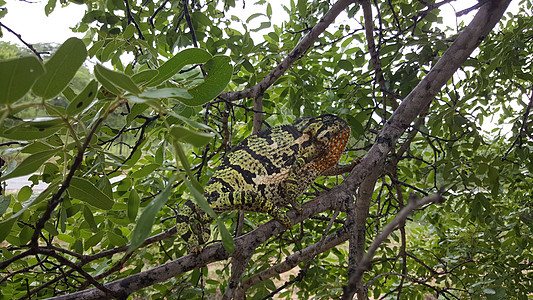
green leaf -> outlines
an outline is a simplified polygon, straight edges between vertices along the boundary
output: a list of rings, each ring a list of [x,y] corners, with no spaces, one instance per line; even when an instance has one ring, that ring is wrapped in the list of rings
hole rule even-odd
[[[123,37],[124,39],[128,39],[132,38],[134,34],[136,31],[135,25],[133,24],[129,24],[126,28],[123,33]]]
[[[488,175],[489,181],[492,185],[496,184],[499,180],[499,173],[498,169],[494,168],[495,167],[490,166],[488,170]]]
[[[215,219],[217,219],[217,215],[210,206],[200,190],[194,185],[186,178],[185,177],[184,182],[185,184],[190,191],[193,197],[193,202],[194,202],[211,217]]]
[[[204,70],[206,71],[207,75],[203,83],[193,88],[189,89],[189,93],[193,96],[193,99],[180,99],[180,101],[187,105],[194,106],[202,105],[218,96],[226,87],[232,77],[233,67],[230,63],[230,58],[226,56],[215,56],[206,63],[204,65]]]
[[[22,176],[30,174],[36,171],[49,159],[60,150],[52,149],[54,150],[50,150],[37,153],[31,155],[22,161],[20,165],[19,165],[11,172],[1,177],[0,178],[1,181],[8,179]]]
[[[119,247],[124,246],[127,244],[127,240],[122,236],[112,231],[108,231],[107,234],[107,236],[111,244]]]
[[[112,208],[114,201],[110,198],[103,192],[96,187],[96,186],[86,179],[79,177],[72,177],[68,191],[71,197],[78,199],[96,207],[101,209],[108,210]]]
[[[84,247],[85,250],[87,250],[95,246],[102,240],[104,233],[104,231],[98,231],[97,233],[85,240]]]
[[[32,91],[38,96],[48,99],[55,97],[67,86],[83,63],[87,56],[87,51],[84,43],[79,38],[70,38],[62,44],[53,56],[44,65],[46,71],[44,75],[37,80],[34,85]]]
[[[228,253],[232,253],[236,250],[235,249],[234,241],[231,235],[219,217],[217,220],[217,226],[222,237],[222,243],[224,247]]]
[[[90,206],[84,206],[83,213],[85,220],[89,225],[92,230],[95,231],[97,230],[97,225],[94,219],[93,213],[92,212],[89,207]]]
[[[267,17],[270,19],[272,15],[272,8],[270,3],[267,3]]]
[[[67,234],[61,233],[57,235],[57,237],[58,239],[65,242],[69,244],[73,244],[75,242],[75,238]]]
[[[1,216],[5,213],[11,202],[12,197],[11,195],[7,195],[7,196],[2,194],[1,196],[0,194],[0,216]]]
[[[19,125],[6,129],[0,133],[0,137],[16,140],[33,140],[45,138],[55,133],[63,127],[63,121],[58,118],[36,118],[35,120],[23,123]]]
[[[148,238],[150,234],[155,220],[157,215],[168,199],[171,193],[172,187],[174,180],[174,176],[167,184],[160,194],[158,195],[148,204],[139,217],[135,227],[132,234],[131,243],[129,247],[128,252],[129,253],[133,251],[137,248]]]
[[[124,90],[134,94],[138,94],[141,92],[140,90],[130,77],[122,73],[110,70],[106,68],[101,65],[97,64],[95,67],[95,74],[98,80],[107,89],[111,92],[115,94],[121,94],[121,92],[117,92],[117,90]],[[107,84],[111,84],[114,88],[108,88]]]
[[[44,69],[40,61],[36,57],[30,56],[32,57],[24,57],[0,62],[0,104],[10,104],[23,97],[30,89],[38,77],[44,74]]]
[[[339,60],[337,63],[337,67],[346,71],[352,71],[353,69],[353,65],[350,61],[346,60]]]
[[[209,133],[192,130],[182,126],[178,125],[172,125],[170,132],[171,136],[181,142],[189,143],[197,147],[201,147],[210,142],[215,135],[214,133],[209,132]]]
[[[17,220],[19,216],[31,206],[39,203],[48,197],[52,192],[56,192],[59,186],[59,182],[54,182],[49,185],[45,190],[39,194],[33,194],[28,201],[22,202],[22,208],[10,217],[8,219],[0,221],[0,242],[4,241],[10,232],[12,227]]]
[[[93,46],[90,47],[88,51],[88,55],[89,57],[93,57],[97,52],[101,50],[104,45],[106,41],[104,40],[99,41],[93,42]]]
[[[264,14],[260,13],[255,13],[251,15],[247,18],[246,23],[251,23],[249,22],[256,18],[262,16],[264,16]]]
[[[149,86],[156,86],[160,84],[170,78],[179,71],[186,65],[191,64],[200,64],[205,62],[209,60],[212,56],[206,51],[202,49],[196,48],[189,48],[191,49],[186,49],[178,53],[158,68],[159,73],[146,85]]]
[[[66,115],[73,116],[81,112],[90,105],[95,98],[97,93],[98,83],[94,80],[92,80],[79,95],[76,96],[70,103],[66,109]]]
[[[150,89],[145,91],[139,95],[139,97],[152,98],[152,99],[167,98],[187,99],[191,99],[193,98],[191,94],[189,94],[188,90],[180,88],[162,88],[160,89]]]
[[[33,190],[28,186],[23,186],[19,191],[17,195],[17,200],[22,203],[30,199],[31,195],[33,194]]]
[[[132,178],[140,178],[145,177],[149,175],[157,169],[160,165],[154,163],[143,166],[141,169],[140,169],[132,174]]]
[[[128,218],[129,218],[131,222],[135,222],[135,220],[137,216],[140,204],[140,198],[138,194],[134,188],[130,193],[128,199],[128,209],[127,214],[128,212]]]
[[[10,232],[12,227],[17,220],[19,214],[15,215],[12,217],[6,220],[1,221],[0,224],[0,242],[3,242]]]
[[[157,70],[145,70],[135,74],[132,76],[132,80],[137,84],[141,84],[146,83],[153,79],[153,78],[159,74],[159,71]]]
[[[45,15],[48,16],[52,13],[56,5],[57,0],[49,0],[47,4],[45,6]]]
[[[205,130],[209,131],[216,132],[213,128],[207,125],[193,120],[185,117],[176,113],[173,111],[168,111],[168,114],[182,121],[192,127],[201,130]]]

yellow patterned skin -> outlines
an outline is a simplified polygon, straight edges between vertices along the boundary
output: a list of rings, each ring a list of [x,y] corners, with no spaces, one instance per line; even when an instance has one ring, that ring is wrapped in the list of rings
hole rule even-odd
[[[293,225],[282,209],[290,204],[295,210],[301,210],[301,206],[297,199],[322,173],[336,165],[344,150],[350,134],[350,128],[343,119],[331,114],[316,117],[296,119],[293,124],[273,128],[262,131],[243,140],[227,154],[205,187],[205,198],[216,213],[238,209],[247,211],[267,213],[289,228]],[[210,237],[209,225],[212,220],[191,201],[187,201],[178,212],[177,221],[178,234],[189,244],[189,252],[201,251],[200,245],[204,244]]]

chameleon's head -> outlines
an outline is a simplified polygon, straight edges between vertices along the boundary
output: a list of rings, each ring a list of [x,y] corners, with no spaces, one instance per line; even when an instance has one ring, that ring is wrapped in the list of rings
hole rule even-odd
[[[345,148],[350,135],[350,128],[345,120],[332,114],[327,114],[316,117],[299,118],[293,122],[293,126],[295,127],[301,132],[308,135],[311,139],[324,145],[326,153],[321,159],[315,162],[315,167],[321,172],[326,170],[336,165],[342,154]]]

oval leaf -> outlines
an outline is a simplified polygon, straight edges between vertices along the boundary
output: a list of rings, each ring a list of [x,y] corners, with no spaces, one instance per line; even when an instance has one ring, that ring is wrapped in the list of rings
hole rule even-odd
[[[45,64],[45,74],[36,81],[32,90],[38,96],[48,99],[55,97],[67,86],[83,63],[87,56],[87,51],[84,43],[79,38],[70,38],[62,44],[53,56]]]
[[[157,70],[145,70],[135,74],[131,77],[133,81],[137,84],[143,84],[150,81],[151,80],[159,73]]]
[[[99,64],[95,66],[95,74],[97,78],[104,86],[104,87],[109,88],[103,82],[109,82],[115,87],[119,89],[127,91],[134,94],[138,94],[141,92],[140,90],[130,77],[122,73],[110,70]],[[111,93],[120,94],[113,91],[114,90],[109,89]]]
[[[223,247],[225,248],[228,253],[232,254],[235,250],[234,240],[222,221],[219,219],[217,219],[217,226],[221,234]]]
[[[131,242],[128,252],[129,253],[139,247],[149,236],[151,232],[152,227],[157,215],[168,199],[170,195],[172,188],[172,184],[173,180],[171,180],[159,195],[158,195],[148,204],[139,217],[135,227],[133,231]]]
[[[44,73],[44,69],[41,63],[37,58],[32,56],[33,57],[24,57],[0,62],[0,104],[10,104],[21,98],[30,90],[36,79]]]
[[[96,81],[92,80],[79,95],[78,95],[71,101],[66,110],[66,115],[72,116],[77,114],[81,112],[90,105],[96,96],[97,92],[98,85]]]
[[[205,78],[204,82],[193,88],[189,89],[189,93],[193,96],[193,99],[180,99],[180,101],[187,105],[194,106],[202,105],[218,96],[225,88],[231,79],[233,71],[233,67],[230,63],[230,58],[226,56],[215,56],[204,65],[204,69],[207,73],[207,77]]]
[[[198,64],[203,63],[209,60],[212,56],[207,51],[197,48],[189,48],[191,49],[186,49],[178,53],[173,57],[166,62],[157,69],[159,73],[146,85],[149,86],[156,86],[160,84],[166,80],[170,78],[179,71],[186,65],[191,64]]]
[[[136,191],[135,189],[132,189],[129,195],[128,200],[128,212],[127,210],[128,217],[131,222],[135,222],[135,220],[137,216],[140,204],[140,197]]]
[[[63,122],[60,118],[54,118],[46,120],[41,121],[41,120],[26,122],[16,126],[6,129],[0,133],[0,137],[4,137],[9,139],[20,140],[33,140],[40,139],[48,137],[56,132],[62,128]]]
[[[37,153],[31,155],[21,162],[21,164],[16,167],[13,171],[1,177],[0,176],[0,180],[3,181],[7,179],[12,178],[18,177],[30,174],[36,171],[49,159],[59,151],[54,149]]]
[[[142,97],[159,99],[157,98],[170,98],[187,99],[191,99],[193,98],[186,89],[178,88],[163,88],[159,89],[152,89],[144,91],[143,93],[138,96]]]
[[[140,178],[145,177],[149,175],[157,169],[160,165],[158,164],[152,163],[154,164],[149,164],[144,166],[140,169],[136,171],[131,175],[133,179],[134,178]]]
[[[170,130],[170,134],[179,141],[191,144],[197,147],[201,147],[210,142],[215,135],[214,133],[209,133],[197,131],[192,130],[182,126],[177,125],[173,125]]]
[[[89,181],[83,178],[74,176],[71,180],[68,190],[71,197],[78,199],[96,207],[101,209],[108,210],[112,208],[114,201],[110,198],[93,184]]]

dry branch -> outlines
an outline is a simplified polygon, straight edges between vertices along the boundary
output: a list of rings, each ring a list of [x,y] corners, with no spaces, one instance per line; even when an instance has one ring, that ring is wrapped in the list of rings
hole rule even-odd
[[[408,205],[403,208],[394,219],[384,227],[382,233],[378,235],[371,245],[366,253],[359,263],[356,271],[349,279],[348,285],[345,287],[344,294],[342,299],[351,299],[351,296],[355,290],[357,283],[361,281],[362,276],[365,271],[370,269],[371,265],[371,261],[379,247],[400,224],[405,222],[408,216],[416,209],[430,203],[442,203],[444,200],[440,194],[436,194],[428,196],[418,201],[416,195],[412,194],[409,200]]]

